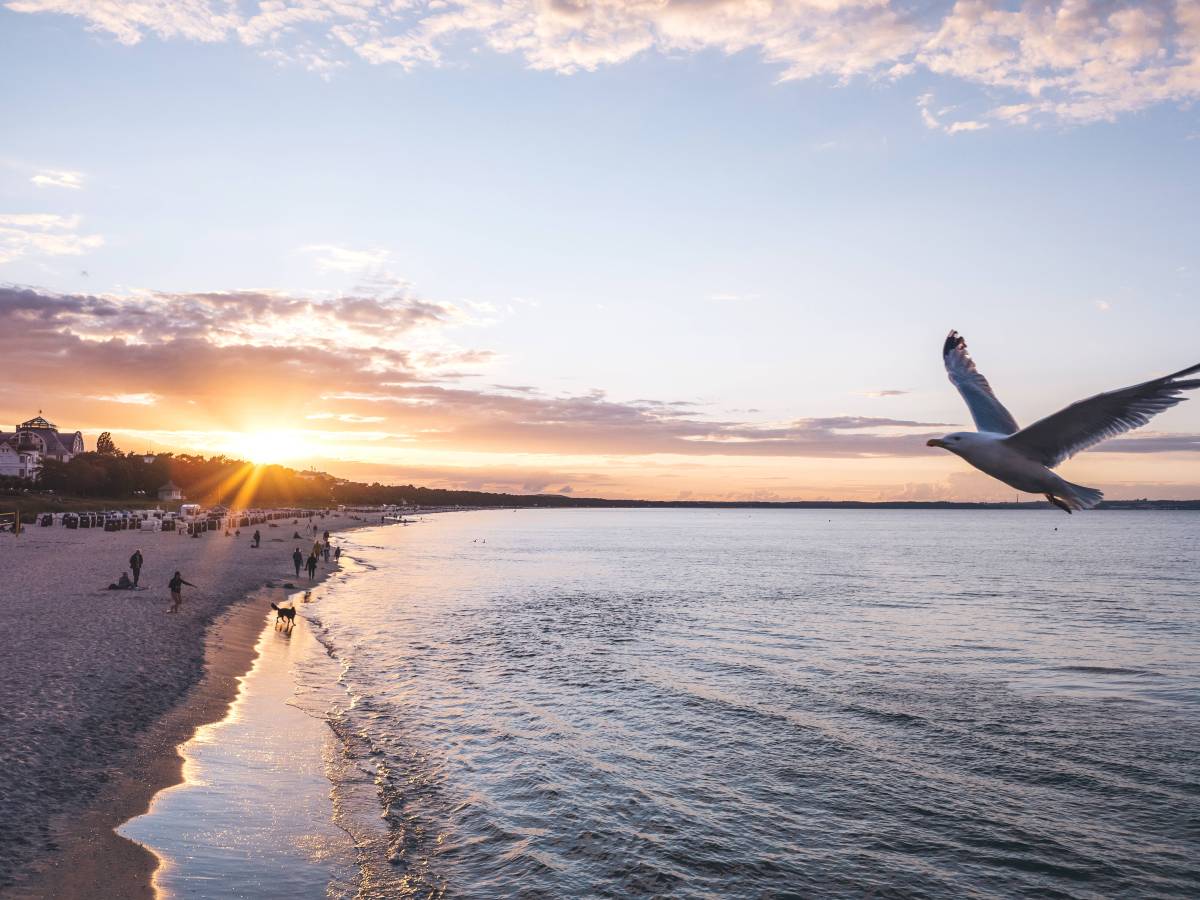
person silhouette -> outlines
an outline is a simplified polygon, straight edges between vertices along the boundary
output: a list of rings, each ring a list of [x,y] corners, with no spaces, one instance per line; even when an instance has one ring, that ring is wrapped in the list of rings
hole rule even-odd
[[[184,585],[195,587],[195,585],[183,579],[180,572],[176,571],[169,582],[169,587],[172,600],[172,606],[169,612],[178,614],[182,601],[181,587]]]
[[[143,556],[141,550],[138,548],[130,558],[129,562],[132,574],[132,582],[134,587],[138,586],[141,571],[143,564]]]

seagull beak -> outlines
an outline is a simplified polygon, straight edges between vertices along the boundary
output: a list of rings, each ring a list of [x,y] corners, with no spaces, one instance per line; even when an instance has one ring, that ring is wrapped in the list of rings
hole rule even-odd
[[[945,448],[944,442],[940,439],[931,439],[927,441],[926,446],[933,447],[938,447]]]

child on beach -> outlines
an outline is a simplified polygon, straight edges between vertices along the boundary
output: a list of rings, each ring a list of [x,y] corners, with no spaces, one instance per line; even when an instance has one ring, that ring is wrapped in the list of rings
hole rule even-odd
[[[181,606],[182,600],[181,589],[183,585],[195,587],[195,585],[183,579],[180,572],[176,571],[169,582],[169,587],[172,600],[172,606],[169,613],[178,613]]]

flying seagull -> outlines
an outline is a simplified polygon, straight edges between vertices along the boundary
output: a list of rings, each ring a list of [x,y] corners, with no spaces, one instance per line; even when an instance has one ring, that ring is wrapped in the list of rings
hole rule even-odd
[[[1079,401],[1022,429],[994,394],[986,378],[977,369],[966,348],[965,340],[952,329],[943,344],[943,357],[948,376],[963,397],[978,430],[974,432],[958,432],[927,441],[927,445],[946,449],[980,470],[1019,491],[1044,494],[1045,498],[1069,514],[1075,509],[1091,509],[1103,499],[1102,491],[1070,483],[1050,470],[1072,456],[1104,440],[1145,425],[1151,418],[1185,400],[1179,393],[1200,387],[1200,379],[1178,380],[1200,371],[1200,364],[1160,378]]]

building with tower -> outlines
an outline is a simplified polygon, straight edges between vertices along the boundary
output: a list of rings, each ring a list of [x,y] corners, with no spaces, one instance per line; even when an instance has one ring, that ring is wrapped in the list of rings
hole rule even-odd
[[[64,463],[86,450],[81,432],[64,433],[54,424],[46,420],[40,413],[37,417],[17,425],[14,432],[0,432],[0,476],[35,478],[44,460],[50,458]]]

